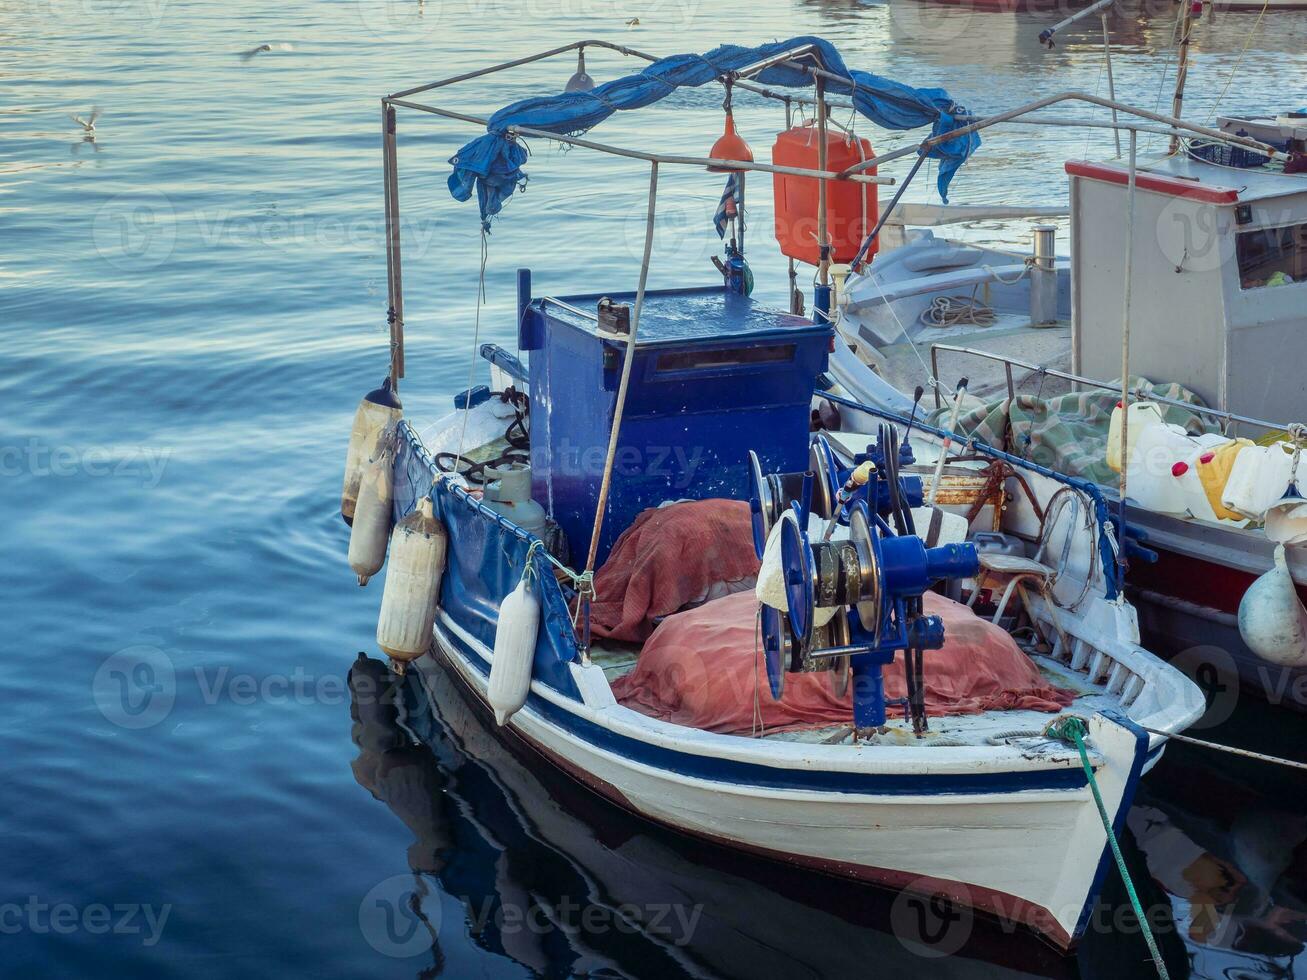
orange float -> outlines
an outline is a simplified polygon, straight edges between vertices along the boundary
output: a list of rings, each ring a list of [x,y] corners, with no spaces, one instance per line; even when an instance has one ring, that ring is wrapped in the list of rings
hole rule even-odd
[[[820,180],[814,178],[774,173],[775,233],[783,255],[815,265],[821,260],[817,237]],[[878,214],[877,185],[831,180],[827,182],[827,238],[832,247],[831,260],[837,263],[849,263],[855,258],[864,238],[874,229]],[[780,133],[772,149],[772,161],[775,165],[818,170],[819,135],[815,125],[803,125]],[[827,130],[826,171],[839,172],[874,156],[870,141]],[[874,242],[863,261],[870,262],[878,248]],[[866,173],[876,174],[875,167]]]

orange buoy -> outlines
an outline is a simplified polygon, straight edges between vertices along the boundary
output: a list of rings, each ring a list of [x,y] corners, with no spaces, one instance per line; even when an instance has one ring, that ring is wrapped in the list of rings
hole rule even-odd
[[[745,140],[737,132],[734,125],[732,112],[728,109],[725,114],[725,127],[723,135],[714,143],[710,153],[711,159],[754,162],[753,152]],[[706,168],[711,172],[725,173],[738,172],[738,168],[710,166]]]
[[[775,233],[782,253],[791,258],[815,265],[821,260],[817,238],[820,181],[815,178],[774,173]],[[827,184],[827,238],[832,247],[831,262],[848,263],[855,258],[863,240],[875,226],[878,215],[877,185],[831,180]],[[772,162],[776,165],[816,170],[819,162],[818,132],[815,125],[803,125],[780,133],[772,149]],[[870,141],[827,130],[826,170],[839,172],[875,156]],[[869,263],[876,252],[878,243],[873,243],[863,260]],[[875,174],[877,169],[871,168],[864,173]]]

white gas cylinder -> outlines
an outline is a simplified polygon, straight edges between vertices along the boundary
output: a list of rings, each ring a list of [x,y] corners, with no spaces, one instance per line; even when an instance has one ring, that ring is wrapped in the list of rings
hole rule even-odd
[[[485,505],[509,518],[516,525],[538,537],[543,537],[546,526],[546,515],[543,507],[531,498],[532,473],[528,464],[511,462],[485,471],[489,479],[484,488],[482,500]]]

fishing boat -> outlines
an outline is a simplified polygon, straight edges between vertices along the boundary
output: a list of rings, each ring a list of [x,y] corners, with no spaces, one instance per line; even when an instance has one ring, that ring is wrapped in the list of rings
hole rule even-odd
[[[999,398],[999,416],[964,419],[969,437],[987,439],[1099,484],[1125,531],[1126,585],[1151,648],[1175,658],[1225,704],[1239,686],[1276,705],[1307,711],[1307,556],[1296,533],[1297,458],[1306,388],[1291,351],[1302,325],[1307,271],[1307,119],[1300,113],[1221,116],[1215,129],[1187,126],[1177,116],[1183,103],[1181,78],[1169,117],[1114,107],[1117,159],[1066,161],[1070,209],[905,207],[885,218],[876,259],[850,274],[837,304],[840,331],[859,357],[841,359],[841,382],[878,404],[906,411],[914,384],[937,385],[942,362],[971,378],[971,390]],[[935,233],[943,225],[980,218],[1057,217],[1070,216],[1070,257],[1057,256],[1054,224],[1036,225],[1029,253],[980,247]],[[1141,440],[1148,421],[1188,426],[1188,439],[1146,440],[1152,456],[1127,465],[1123,508],[1121,465],[1108,466],[1112,418],[1134,419]],[[1171,150],[1155,159],[1137,160],[1137,137],[1144,132],[1168,137]],[[1248,449],[1235,480],[1210,465]],[[1012,120],[1053,125],[1070,121],[1029,116],[1026,109]],[[1164,384],[1121,384],[1126,374]],[[1131,132],[1130,153],[1120,152],[1120,133]],[[1071,388],[1080,399],[1054,401]],[[1072,428],[1058,421],[1078,415]]]
[[[1168,742],[1203,712],[1202,694],[1188,678],[1140,645],[1135,611],[1121,593],[1106,502],[1098,487],[987,445],[958,443],[949,429],[833,389],[840,362],[856,357],[833,324],[834,267],[863,246],[885,175],[869,172],[870,142],[830,126],[829,107],[841,104],[889,129],[930,128],[920,156],[937,160],[941,189],[980,145],[970,114],[938,89],[923,90],[848,68],[828,41],[806,38],[664,58],[590,40],[385,97],[383,109],[391,370],[357,408],[341,510],[351,524],[350,563],[361,584],[386,571],[376,639],[396,672],[450,673],[532,766],[549,766],[638,815],[748,855],[945,900],[1029,928],[1064,950],[1077,944],[1108,869],[1136,786]],[[398,110],[464,121],[486,131],[453,154],[449,188],[457,201],[475,198],[485,230],[525,180],[526,140],[547,140],[646,161],[650,172],[643,258],[632,284],[594,283],[590,291],[553,296],[519,268],[515,352],[480,344],[492,383],[459,393],[448,418],[418,421],[403,416],[404,320],[396,147]],[[660,169],[675,164],[727,175],[717,222],[725,251],[712,284],[648,289]],[[641,109],[682,88],[724,87],[725,132],[705,158],[599,144],[588,133],[615,111]],[[553,56],[576,54],[579,66],[564,91],[514,103],[486,118],[432,104],[432,90]],[[778,209],[777,240],[791,262],[789,310],[755,302],[743,238],[745,174],[770,173]],[[758,161],[733,124],[730,92],[739,87],[788,107],[769,163]],[[583,54],[604,49],[649,62],[643,70],[594,87]],[[794,262],[816,266],[812,316],[799,315]],[[810,105],[814,119],[795,126],[789,108]]]

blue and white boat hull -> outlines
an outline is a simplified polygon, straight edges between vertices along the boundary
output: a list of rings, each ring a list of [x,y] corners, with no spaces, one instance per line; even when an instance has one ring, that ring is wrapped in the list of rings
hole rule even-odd
[[[966,908],[1032,928],[1061,948],[1070,949],[1081,935],[1109,860],[1105,832],[1075,749],[1056,744],[951,748],[873,745],[818,745],[692,731],[643,716],[614,702],[598,667],[571,666],[585,697],[580,703],[537,681],[524,708],[507,723],[512,732],[547,761],[620,806],[682,832],[785,863],[928,895],[941,895]],[[1161,751],[1141,728],[1122,715],[1099,713],[1089,719],[1095,778],[1117,829],[1122,827],[1139,778]],[[444,615],[437,623],[435,653],[417,663],[421,671],[440,669],[439,656],[477,699],[485,704],[492,651]]]

